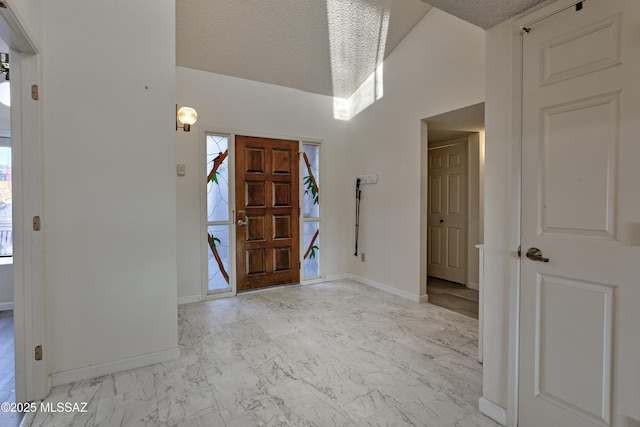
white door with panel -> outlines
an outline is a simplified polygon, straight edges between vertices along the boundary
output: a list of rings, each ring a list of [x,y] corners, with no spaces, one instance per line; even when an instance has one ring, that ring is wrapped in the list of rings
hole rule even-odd
[[[531,25],[523,41],[522,239],[519,390],[519,427],[555,426],[574,427],[640,425],[640,34],[640,0],[589,0]],[[572,3],[562,0],[530,15],[532,21]]]
[[[467,145],[467,137],[441,147],[429,148],[428,160],[429,174],[428,244],[428,275],[434,277],[466,285],[467,281]]]

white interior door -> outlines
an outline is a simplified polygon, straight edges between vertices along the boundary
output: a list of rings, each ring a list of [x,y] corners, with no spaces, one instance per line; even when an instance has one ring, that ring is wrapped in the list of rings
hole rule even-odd
[[[519,427],[555,426],[570,427],[609,426],[640,426],[640,145],[640,2],[636,0],[588,0],[578,8],[572,7],[532,25],[523,42],[522,244],[520,338]],[[549,262],[535,261],[524,256],[530,248],[539,248]],[[537,13],[532,18],[545,16],[571,2],[562,0]]]
[[[429,187],[428,235],[428,275],[458,283],[467,285],[467,143],[467,138],[450,142],[447,146],[430,148],[428,157],[429,167]]]

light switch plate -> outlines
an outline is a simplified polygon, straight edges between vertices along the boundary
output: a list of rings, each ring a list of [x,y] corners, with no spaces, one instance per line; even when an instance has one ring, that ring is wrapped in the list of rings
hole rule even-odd
[[[186,165],[184,164],[178,164],[177,167],[177,175],[180,176],[185,176],[186,174]]]
[[[361,175],[356,178],[360,179],[360,183],[363,184],[376,184],[378,181],[378,176],[374,174],[371,174],[367,175]]]

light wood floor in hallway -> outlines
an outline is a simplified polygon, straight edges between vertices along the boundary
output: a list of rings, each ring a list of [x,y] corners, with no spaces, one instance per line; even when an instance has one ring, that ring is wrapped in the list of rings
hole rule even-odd
[[[54,388],[46,402],[88,402],[87,413],[37,413],[33,426],[197,426],[234,427],[267,426],[326,426],[365,427],[369,426],[498,427],[495,423],[478,412],[482,381],[482,366],[476,361],[478,325],[476,320],[427,303],[419,304],[358,283],[343,280],[304,286],[298,286],[179,306],[179,342],[181,357],[177,360]]]
[[[427,287],[428,302],[433,304],[473,318],[478,320],[479,302],[479,292],[459,284],[428,276]]]

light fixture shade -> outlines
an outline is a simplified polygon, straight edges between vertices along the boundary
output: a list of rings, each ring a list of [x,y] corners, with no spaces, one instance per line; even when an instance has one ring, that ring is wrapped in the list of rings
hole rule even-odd
[[[9,81],[5,81],[1,83],[0,84],[0,103],[4,104],[5,106],[10,107],[10,85]]]
[[[180,122],[185,125],[192,125],[196,123],[198,117],[196,110],[190,107],[182,107],[178,110],[177,117]]]

